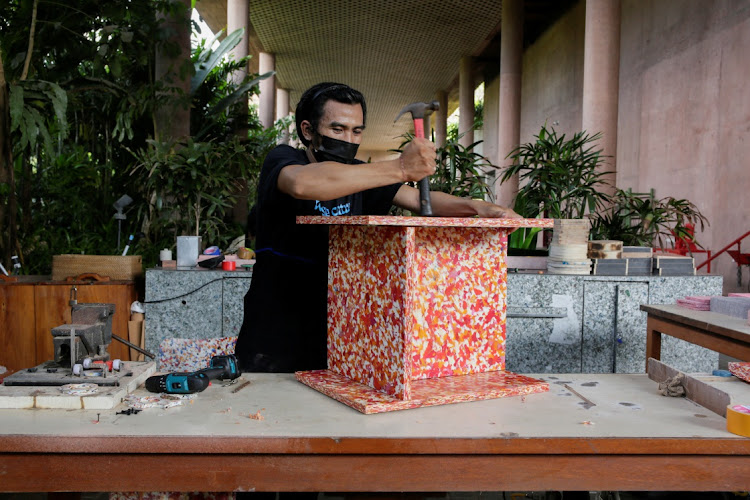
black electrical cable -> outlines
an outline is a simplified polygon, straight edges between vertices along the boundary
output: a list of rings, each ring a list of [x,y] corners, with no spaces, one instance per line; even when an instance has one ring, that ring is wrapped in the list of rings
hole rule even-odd
[[[142,301],[141,304],[154,304],[159,303],[166,302],[179,299],[186,297],[204,288],[209,285],[218,281],[222,281],[226,279],[246,279],[250,276],[225,276],[223,277],[214,279],[205,283],[199,287],[195,289],[180,295],[173,297],[163,299],[148,301]]]

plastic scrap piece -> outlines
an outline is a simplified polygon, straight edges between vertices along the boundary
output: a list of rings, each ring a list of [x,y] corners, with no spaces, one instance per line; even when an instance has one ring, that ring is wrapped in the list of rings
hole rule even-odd
[[[684,373],[679,373],[673,377],[667,379],[659,384],[659,393],[664,396],[677,397],[681,397],[685,396],[685,389],[683,385],[684,377]]]
[[[79,384],[66,384],[60,387],[60,391],[64,393],[69,395],[80,396],[89,395],[97,393],[99,387],[97,384],[85,383]]]

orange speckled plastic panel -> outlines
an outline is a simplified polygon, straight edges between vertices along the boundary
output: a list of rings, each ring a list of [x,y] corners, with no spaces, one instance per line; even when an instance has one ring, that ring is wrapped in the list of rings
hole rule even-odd
[[[523,227],[530,227],[553,228],[554,219],[493,218],[459,217],[416,217],[394,216],[297,216],[295,221],[299,224],[361,225],[389,226],[434,227],[499,227],[509,229]]]
[[[425,227],[416,229],[416,252],[415,267],[417,275],[411,285],[415,291],[414,316],[407,324],[412,338],[412,380],[501,370],[505,368],[506,265],[504,256],[507,248],[507,235],[503,228],[487,228]]]
[[[408,399],[411,374],[409,355],[411,338],[412,298],[410,284],[413,280],[414,228],[403,227],[331,226],[329,236],[328,331],[328,366],[330,370],[401,399]]]
[[[337,374],[329,370],[296,372],[295,377],[301,382],[330,397],[339,401],[363,413],[368,414],[422,407],[530,394],[549,391],[549,387],[546,382],[522,375],[501,371],[451,377],[427,379],[412,382],[412,397],[409,401],[394,398],[372,388]]]
[[[389,217],[297,217],[298,224],[329,224],[328,333],[328,370],[297,373],[298,379],[316,389],[366,413],[540,392],[548,389],[543,382],[505,372],[506,265],[507,229],[515,227],[552,227],[552,219],[500,219]]]
[[[330,370],[398,398],[410,399],[410,380],[501,370],[505,367],[504,340],[506,269],[504,258],[507,242],[506,229],[493,227],[419,227],[340,225],[330,227],[329,241],[328,361]]]

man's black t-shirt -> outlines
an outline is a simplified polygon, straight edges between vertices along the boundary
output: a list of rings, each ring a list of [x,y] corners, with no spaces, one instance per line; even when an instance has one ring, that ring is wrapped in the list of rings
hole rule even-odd
[[[237,343],[236,352],[243,371],[287,372],[326,368],[328,227],[324,225],[296,225],[296,216],[303,215],[345,216],[350,215],[386,215],[390,209],[393,199],[401,184],[394,184],[357,193],[330,201],[298,200],[282,192],[276,187],[280,170],[289,165],[309,164],[306,152],[282,144],[273,149],[264,160],[258,187],[256,253],[257,257],[250,288],[244,299],[244,319]]]

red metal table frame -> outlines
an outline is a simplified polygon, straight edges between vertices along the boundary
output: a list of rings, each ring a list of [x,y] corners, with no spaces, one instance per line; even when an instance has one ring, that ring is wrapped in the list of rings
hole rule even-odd
[[[750,327],[745,320],[707,311],[695,311],[675,305],[640,305],[641,310],[647,312],[647,333],[646,358],[660,359],[662,334],[666,334],[735,358],[746,361],[750,361]]]

